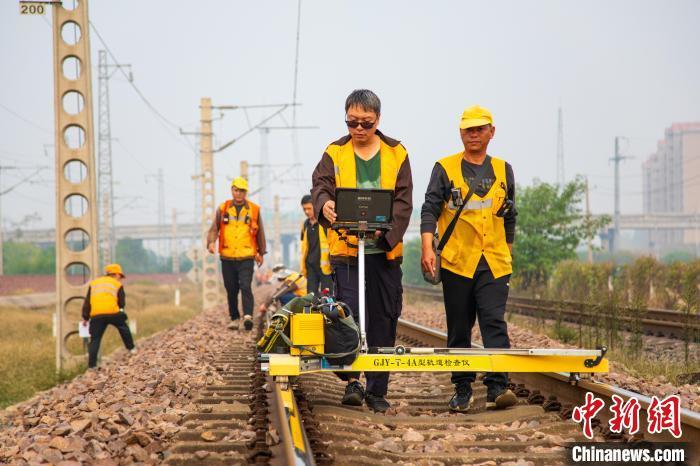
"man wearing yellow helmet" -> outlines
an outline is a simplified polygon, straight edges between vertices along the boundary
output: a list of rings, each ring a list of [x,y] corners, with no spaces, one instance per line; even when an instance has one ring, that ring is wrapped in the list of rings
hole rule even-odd
[[[471,332],[477,319],[485,348],[510,348],[510,342],[504,316],[512,267],[511,249],[514,241],[516,220],[514,175],[511,165],[505,161],[487,154],[487,148],[495,133],[491,111],[475,104],[463,112],[459,126],[463,150],[438,160],[434,167],[421,211],[422,265],[423,272],[435,278],[438,272],[442,282],[448,334],[447,346],[451,348],[471,348]],[[515,395],[508,388],[508,375],[503,372],[487,373],[482,382],[487,386],[487,408],[503,409],[518,403]],[[453,372],[452,380],[456,392],[448,404],[451,411],[469,411],[472,402],[472,385],[477,375],[473,372]],[[432,239],[436,229],[440,233],[441,262],[438,270]]]
[[[93,368],[97,366],[97,357],[102,337],[108,325],[112,325],[116,327],[126,348],[132,353],[136,351],[132,336],[127,323],[127,316],[124,311],[125,303],[125,292],[121,281],[125,276],[119,264],[110,264],[105,267],[105,275],[95,279],[90,282],[82,310],[83,326],[89,325],[90,338],[88,367]]]
[[[221,204],[216,212],[207,237],[207,248],[212,255],[216,253],[215,245],[218,239],[218,251],[221,260],[223,281],[226,289],[231,322],[228,328],[237,330],[239,328],[240,314],[238,308],[238,292],[242,296],[244,328],[251,331],[253,325],[252,316],[254,301],[251,286],[255,262],[260,267],[263,263],[263,257],[266,252],[266,244],[260,209],[258,205],[246,199],[249,184],[244,177],[236,177],[231,184],[232,199]]]

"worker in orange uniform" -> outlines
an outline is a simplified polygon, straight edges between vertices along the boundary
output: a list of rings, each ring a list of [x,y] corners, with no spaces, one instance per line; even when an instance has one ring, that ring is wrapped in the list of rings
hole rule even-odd
[[[88,365],[90,369],[97,366],[97,359],[102,337],[108,325],[114,325],[118,331],[126,348],[132,353],[136,352],[133,338],[127,323],[128,317],[124,311],[125,305],[125,292],[121,281],[125,276],[119,264],[110,264],[105,267],[105,275],[95,279],[90,282],[82,310],[83,325],[89,325],[90,338],[89,347],[89,358]]]
[[[263,257],[266,252],[266,244],[260,209],[258,205],[246,199],[248,188],[248,181],[242,177],[236,177],[231,184],[232,199],[224,202],[218,208],[207,236],[207,250],[214,255],[216,241],[218,240],[218,251],[221,260],[222,274],[227,296],[230,319],[229,329],[239,330],[240,314],[238,308],[238,293],[241,292],[243,308],[243,326],[248,331],[253,328],[252,316],[254,304],[254,300],[251,286],[255,263],[260,267],[263,263]]]

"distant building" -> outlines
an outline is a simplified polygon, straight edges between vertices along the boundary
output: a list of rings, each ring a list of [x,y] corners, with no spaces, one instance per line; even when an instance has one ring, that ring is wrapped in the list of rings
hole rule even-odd
[[[642,186],[643,190],[643,213],[668,213],[672,212],[696,214],[700,214],[700,121],[690,123],[676,123],[666,129],[664,139],[658,142],[657,150],[643,164]],[[697,232],[690,230],[659,230],[649,232],[650,247],[655,250],[664,249],[670,246],[695,243]]]

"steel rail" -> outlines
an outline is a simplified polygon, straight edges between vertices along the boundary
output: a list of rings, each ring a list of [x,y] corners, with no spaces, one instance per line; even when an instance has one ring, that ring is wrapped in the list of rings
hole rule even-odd
[[[316,466],[315,456],[310,443],[297,402],[292,389],[292,385],[288,377],[267,377],[268,382],[272,387],[269,397],[271,411],[270,420],[273,426],[278,430],[280,442],[276,451],[282,454],[282,463],[286,466]],[[277,307],[274,302],[269,305],[266,313],[261,316],[261,323],[258,337],[262,337],[263,329],[270,325],[270,319]],[[277,460],[274,464],[280,464]]]
[[[512,373],[508,375],[513,383],[521,383],[539,389],[542,394],[546,396],[552,395],[562,402],[577,406],[582,405],[585,401],[585,395],[588,390],[604,400],[607,406],[611,406],[613,394],[619,396],[625,401],[633,397],[639,401],[642,409],[646,410],[652,402],[650,397],[604,383],[583,379],[572,382],[571,374],[561,373]],[[655,434],[653,440],[658,441],[677,442],[682,441],[688,443],[691,449],[691,455],[696,459],[700,458],[700,413],[681,408],[681,421],[683,433],[682,439],[675,439],[670,433],[666,432]],[[447,333],[399,318],[397,333],[402,336],[416,340],[427,346],[438,347],[446,347]],[[640,416],[640,433],[647,431],[647,416]],[[609,410],[603,409],[599,415],[605,423],[611,418]],[[475,343],[474,347],[483,348]]]
[[[285,376],[273,381],[271,376],[267,380],[272,383],[273,390],[270,394],[271,422],[278,431],[281,450],[284,457],[282,462],[286,466],[316,466],[315,458],[309,442],[299,409],[290,384]]]
[[[593,310],[593,306],[583,303],[567,301],[557,301],[518,297],[509,297],[507,310],[515,313],[532,317],[555,319],[559,317],[568,322],[583,323],[601,319],[613,319],[628,326],[638,323],[642,325],[642,329],[646,334],[682,339],[687,331],[690,336],[690,340],[700,340],[700,314],[693,314],[687,315],[683,312],[661,309],[644,309],[642,318],[637,319],[631,314],[635,311],[624,306],[621,313],[614,315],[604,312],[597,312]],[[403,285],[404,289],[412,293],[419,294],[434,300],[442,299],[442,290],[437,288],[409,285]]]

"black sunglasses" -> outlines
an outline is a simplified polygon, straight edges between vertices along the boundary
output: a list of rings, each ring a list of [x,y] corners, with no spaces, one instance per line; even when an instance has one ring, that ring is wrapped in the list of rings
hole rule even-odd
[[[376,121],[372,122],[362,121],[356,121],[346,120],[345,122],[348,127],[351,128],[356,128],[360,126],[364,129],[371,129],[376,123]]]

